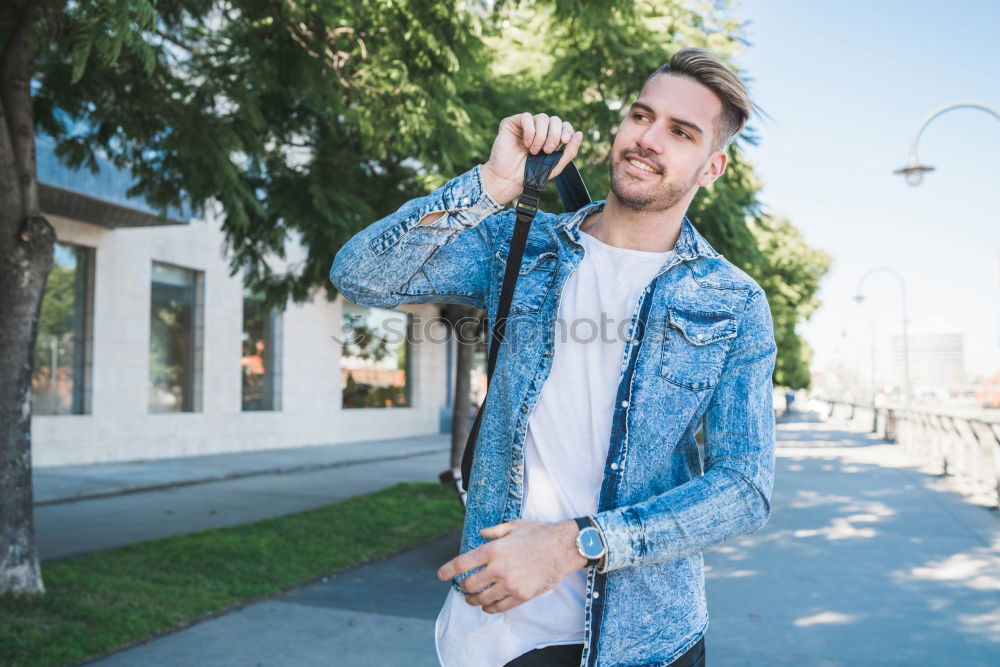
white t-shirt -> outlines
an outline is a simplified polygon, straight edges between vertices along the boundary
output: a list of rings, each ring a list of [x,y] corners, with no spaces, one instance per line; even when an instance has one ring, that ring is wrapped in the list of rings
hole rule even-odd
[[[602,242],[581,230],[584,258],[563,286],[555,332],[555,346],[551,370],[528,421],[524,447],[524,499],[521,518],[552,523],[596,513],[609,444],[611,423],[630,320],[640,294],[674,250],[655,252],[619,248]],[[435,637],[439,660],[444,667],[499,667],[530,650],[548,645],[584,642],[586,570],[581,567],[551,590],[502,614],[486,614],[481,607],[469,605],[451,585],[436,622]]]

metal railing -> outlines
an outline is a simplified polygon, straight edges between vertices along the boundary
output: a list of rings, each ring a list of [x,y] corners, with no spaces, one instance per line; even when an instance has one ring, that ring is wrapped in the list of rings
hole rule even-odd
[[[1000,422],[986,417],[972,417],[911,407],[893,406],[876,407],[858,403],[814,397],[810,399],[824,407],[826,417],[845,420],[902,447],[904,451],[916,461],[939,467],[939,474],[961,477],[977,492],[990,493],[995,499],[996,507],[1000,509]]]

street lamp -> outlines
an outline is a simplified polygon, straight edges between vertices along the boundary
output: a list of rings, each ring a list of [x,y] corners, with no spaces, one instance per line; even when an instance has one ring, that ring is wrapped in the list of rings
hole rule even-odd
[[[871,393],[869,402],[873,413],[871,432],[877,434],[878,426],[878,407],[876,403],[877,393],[877,388],[875,366],[876,362],[875,339],[875,327],[871,319],[858,315],[855,315],[845,318],[841,331],[841,336],[842,340],[847,340],[847,323],[852,319],[860,319],[866,322],[868,326],[870,337],[870,385]]]
[[[863,303],[865,297],[862,292],[863,283],[872,273],[883,272],[890,274],[898,280],[901,290],[903,337],[904,394],[904,404],[908,407],[911,393],[909,360],[908,320],[907,313],[907,303],[905,282],[901,275],[895,271],[886,267],[876,267],[866,272],[859,281],[856,295],[853,299],[859,304]]]
[[[894,170],[893,173],[903,175],[910,186],[917,186],[921,184],[925,173],[935,170],[933,166],[920,164],[917,158],[917,145],[923,131],[932,120],[943,113],[960,108],[973,108],[981,110],[993,115],[996,119],[1000,121],[1000,113],[988,106],[971,102],[961,102],[947,105],[931,113],[921,124],[913,139],[907,166]]]
[[[870,337],[870,374],[871,402],[874,406],[877,389],[876,374],[875,331],[875,327],[871,319],[860,315],[852,315],[845,318],[841,330],[841,340],[847,340],[847,324],[852,320],[859,319],[865,322],[868,326]]]

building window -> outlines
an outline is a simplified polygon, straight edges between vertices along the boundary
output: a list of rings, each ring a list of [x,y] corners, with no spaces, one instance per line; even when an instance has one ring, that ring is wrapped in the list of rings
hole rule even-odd
[[[247,290],[244,295],[241,364],[242,388],[242,410],[248,411],[280,410],[278,393],[279,381],[280,318],[277,310],[265,308],[261,297]]]
[[[410,357],[409,331],[412,325],[412,314],[373,307],[364,307],[345,302],[343,308],[344,339],[341,360],[343,408],[406,407],[411,406],[409,365]]]
[[[154,413],[194,411],[199,408],[199,398],[196,394],[196,379],[200,370],[200,320],[199,299],[200,277],[197,271],[155,262],[152,269],[150,331],[149,410]]]
[[[47,279],[40,313],[35,347],[32,379],[33,413],[39,415],[82,414],[86,412],[86,373],[88,361],[89,301],[91,293],[91,252],[85,248],[55,242],[53,250],[53,263]]]

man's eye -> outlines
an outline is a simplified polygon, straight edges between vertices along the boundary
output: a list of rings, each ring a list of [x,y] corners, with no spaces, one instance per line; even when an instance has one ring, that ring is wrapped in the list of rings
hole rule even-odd
[[[681,130],[678,129],[674,131],[678,133],[682,136],[686,138],[690,139],[690,136],[685,132]]]
[[[632,116],[633,118],[637,118],[636,119],[645,117],[644,114],[640,113],[633,113]]]

